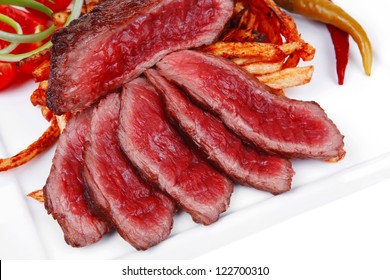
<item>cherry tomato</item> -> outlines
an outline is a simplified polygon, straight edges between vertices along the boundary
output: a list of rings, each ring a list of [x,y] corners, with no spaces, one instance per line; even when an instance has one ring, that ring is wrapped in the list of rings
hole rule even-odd
[[[0,89],[2,89],[9,85],[13,80],[15,76],[16,68],[15,64],[13,63],[0,62]]]
[[[14,29],[9,25],[5,23],[1,22],[0,23],[0,30],[12,33],[16,33]],[[8,9],[4,8],[7,6],[3,5],[0,5],[0,13],[5,15],[9,16]],[[6,46],[10,43],[3,40],[0,40],[0,49],[2,49],[6,47]]]
[[[18,22],[22,28],[23,34],[33,34],[42,31],[48,27],[51,19],[41,17],[37,17],[33,14],[29,12],[18,9],[8,5],[0,5],[0,13],[8,16]],[[33,50],[37,48],[43,44],[42,42],[35,42],[37,43],[21,44],[11,52],[14,54],[18,54],[28,52]],[[24,64],[22,67],[17,67],[17,71],[27,74],[31,74],[37,65]],[[15,33],[15,30],[7,24],[0,22],[0,30]],[[3,48],[10,43],[0,40],[0,48]],[[15,67],[14,63],[12,67]]]

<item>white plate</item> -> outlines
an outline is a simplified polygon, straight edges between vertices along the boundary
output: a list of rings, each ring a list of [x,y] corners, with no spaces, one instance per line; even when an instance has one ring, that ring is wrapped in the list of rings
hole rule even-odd
[[[364,75],[360,55],[354,42],[350,39],[350,58],[344,86],[337,86],[333,46],[328,33],[324,25],[295,16],[302,37],[317,49],[316,57],[310,64],[315,65],[315,71],[311,84],[286,91],[289,97],[316,101],[322,106],[344,135],[347,155],[341,162],[332,164],[313,160],[293,162],[296,174],[293,180],[293,191],[276,197],[265,193],[238,186],[233,194],[230,208],[216,224],[206,227],[194,224],[187,214],[182,214],[176,217],[173,231],[169,239],[145,252],[137,252],[115,233],[105,236],[102,241],[89,247],[76,249],[69,246],[64,242],[62,231],[58,225],[46,212],[42,204],[26,197],[26,194],[43,186],[49,172],[54,149],[52,149],[26,165],[0,175],[0,259],[114,259],[119,258],[142,259],[167,259],[192,258],[260,230],[298,214],[338,198],[388,179],[390,175],[390,132],[388,123],[390,119],[388,83],[390,72],[389,41],[383,20],[386,16],[386,10],[370,8],[380,6],[379,0],[371,1],[368,9],[366,5],[357,5],[354,1],[340,1],[338,2],[364,26],[371,39],[374,49],[374,64],[371,78]],[[36,87],[35,83],[30,82],[11,87],[0,93],[0,157],[8,156],[16,153],[38,138],[48,125],[40,115],[39,109],[35,108],[30,104],[29,96]]]

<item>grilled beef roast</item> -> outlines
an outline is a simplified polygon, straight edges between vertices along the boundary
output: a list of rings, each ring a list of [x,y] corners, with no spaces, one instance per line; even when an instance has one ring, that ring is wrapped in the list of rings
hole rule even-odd
[[[97,242],[110,228],[110,224],[95,215],[90,211],[88,202],[85,198],[84,191],[85,190],[81,173],[82,159],[82,151],[85,137],[89,130],[90,124],[91,110],[88,109],[73,117],[68,121],[66,127],[60,136],[58,141],[49,176],[43,190],[46,209],[58,222],[64,233],[64,237],[67,243],[75,247],[82,247]]]
[[[120,143],[123,150],[132,163],[136,166],[142,175],[150,181],[158,185],[162,190],[167,192],[180,206],[192,216],[193,220],[207,225],[216,221],[221,213],[227,209],[233,189],[232,183],[205,162],[193,151],[188,146],[170,125],[165,117],[161,101],[155,89],[143,78],[138,78],[123,86],[118,134]]]
[[[69,26],[61,29],[54,34],[52,38],[53,46],[51,50],[51,70],[47,95],[47,106],[58,115],[69,111],[73,112],[81,110],[89,106],[104,95],[139,75],[147,68],[152,66],[166,54],[176,50],[185,49],[211,43],[222,31],[233,10],[233,0],[107,0],[96,7],[89,13],[71,22]]]
[[[261,155],[252,149],[246,146],[224,126],[222,122],[213,116],[194,105],[181,93],[179,89],[160,76],[156,70],[150,69],[144,73],[161,94],[165,102],[165,108],[169,116],[192,140],[206,155],[209,159],[223,171],[238,183],[251,186],[255,188],[277,194],[290,190],[293,172],[291,164],[288,160],[274,156]]]
[[[169,197],[150,187],[139,177],[131,167],[120,149],[116,134],[119,118],[120,98],[118,94],[112,94],[100,101],[98,107],[94,108],[91,124],[91,130],[84,149],[84,162],[83,175],[85,179],[88,196],[106,219],[111,221],[120,235],[137,249],[145,250],[157,244],[168,237],[173,223],[173,216],[175,209],[175,204]]]
[[[170,54],[157,64],[161,74],[181,87],[197,102],[215,114],[232,130],[242,138],[251,142],[259,148],[267,152],[293,158],[314,158],[328,160],[336,160],[342,158],[345,153],[343,149],[343,137],[335,125],[327,116],[323,109],[316,102],[307,102],[295,100],[279,95],[272,94],[268,88],[256,80],[256,78],[234,64],[225,59],[194,51],[186,50]]]

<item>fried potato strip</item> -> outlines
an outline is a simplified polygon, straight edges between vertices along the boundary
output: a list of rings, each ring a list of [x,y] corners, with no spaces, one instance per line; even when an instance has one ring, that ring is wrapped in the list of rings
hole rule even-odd
[[[302,48],[301,42],[297,42],[287,43],[280,45],[273,44],[269,43],[245,42],[218,42],[208,46],[203,47],[201,50],[205,52],[211,53],[215,55],[227,58],[241,57],[255,57],[259,60],[265,62],[271,62],[280,61],[284,59],[285,57]]]
[[[36,82],[39,82],[50,79],[49,78],[50,70],[50,61],[48,60],[46,60],[42,62],[33,70],[32,74],[35,79]]]
[[[24,164],[32,159],[41,153],[46,150],[55,143],[60,134],[60,129],[57,122],[56,118],[53,118],[51,124],[47,130],[39,137],[39,139],[34,142],[25,149],[12,157],[0,159],[0,171],[6,171],[10,169],[18,167]]]
[[[28,196],[34,199],[39,202],[44,202],[44,197],[43,190],[41,189],[39,190],[37,190],[32,192],[27,195]]]
[[[50,59],[50,49],[45,49],[43,50],[19,61],[17,63],[18,66],[23,66],[27,64],[33,64],[38,65],[41,63]]]
[[[268,74],[282,70],[283,65],[283,61],[279,61],[281,62],[270,63],[266,62],[256,62],[249,64],[245,65],[241,65],[242,68],[255,75],[263,75]]]
[[[280,89],[306,83],[310,80],[311,74],[310,68],[281,71],[290,68],[296,68],[301,60],[305,61],[309,61],[313,59],[315,54],[315,48],[303,40],[300,36],[296,24],[291,16],[280,9],[273,0],[237,0],[231,21],[218,42],[212,45],[201,48],[202,51],[208,52],[218,56],[222,56],[231,60],[249,72],[257,76],[261,81],[269,83],[276,89]],[[294,84],[293,79],[297,79]],[[277,83],[277,79],[282,79],[278,82]]]

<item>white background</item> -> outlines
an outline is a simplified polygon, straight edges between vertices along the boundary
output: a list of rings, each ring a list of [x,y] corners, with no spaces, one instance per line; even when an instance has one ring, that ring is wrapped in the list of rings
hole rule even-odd
[[[390,259],[390,224],[389,220],[390,206],[389,200],[390,190],[390,180],[384,182],[301,215],[202,256],[198,260],[205,263],[220,262],[217,260],[239,260],[240,264],[255,264],[270,267],[270,279],[390,279],[389,263]]]

